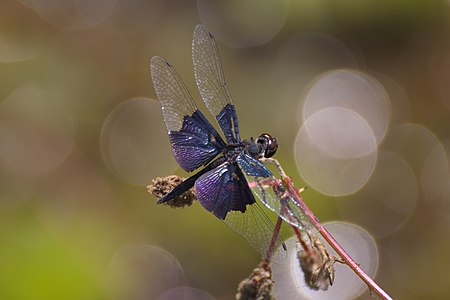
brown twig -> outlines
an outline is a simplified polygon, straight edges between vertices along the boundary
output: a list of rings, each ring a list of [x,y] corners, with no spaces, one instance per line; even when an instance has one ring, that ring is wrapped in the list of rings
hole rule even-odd
[[[318,230],[321,235],[327,242],[354,272],[366,283],[370,290],[376,293],[381,299],[386,300],[392,300],[392,298],[369,276],[363,271],[360,267],[346,252],[326,229],[319,221],[305,203],[300,195],[299,189],[294,187],[293,182],[291,178],[286,176],[282,180],[291,195],[296,202],[302,209],[302,210],[308,219],[314,226]]]
[[[304,214],[311,223],[318,231],[320,234],[350,268],[366,283],[370,290],[374,292],[384,300],[393,300],[370,276],[368,276],[360,267],[346,252],[326,229],[315,216],[303,200],[300,194],[301,190],[295,187],[292,180],[285,172],[278,160],[271,158],[263,158],[259,159],[264,163],[269,163],[275,165],[281,177],[282,182],[287,192],[301,209]],[[293,226],[294,230],[295,232],[295,226]]]

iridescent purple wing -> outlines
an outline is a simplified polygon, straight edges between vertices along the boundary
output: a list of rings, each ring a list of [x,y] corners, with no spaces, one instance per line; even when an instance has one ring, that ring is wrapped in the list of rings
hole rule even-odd
[[[208,163],[218,155],[225,144],[219,134],[199,110],[194,103],[192,98],[181,79],[172,65],[163,58],[155,56],[151,60],[151,74],[155,90],[161,105],[164,118],[172,148],[173,155],[180,166],[185,170],[190,172]]]
[[[240,141],[239,130],[236,112],[231,100],[231,96],[228,90],[225,80],[218,50],[214,37],[203,24],[198,24],[195,29],[192,44],[192,52],[194,68],[194,73],[198,89],[204,102],[208,109],[218,122],[228,143],[233,143]]]
[[[195,192],[198,199],[204,208],[211,212],[220,219],[224,220],[230,211],[238,211],[245,214],[248,205],[255,203],[255,199],[249,188],[246,180],[236,163],[226,162],[216,168],[206,173],[196,180],[195,185]]]
[[[272,223],[256,202],[254,197],[242,172],[235,163],[231,164],[226,162],[216,168],[210,171],[201,176],[195,183],[195,191],[196,195],[203,207],[221,219],[233,230],[247,240],[250,245],[255,249],[264,257],[266,256],[275,230]],[[271,260],[279,262],[283,260],[284,254],[278,256]],[[281,238],[276,238],[276,247],[281,246]]]

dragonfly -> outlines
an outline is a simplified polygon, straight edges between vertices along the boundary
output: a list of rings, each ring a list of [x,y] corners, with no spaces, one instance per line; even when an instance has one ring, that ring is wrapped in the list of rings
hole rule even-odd
[[[258,204],[248,184],[247,178],[270,178],[274,175],[259,159],[272,157],[278,149],[278,140],[265,132],[255,139],[253,137],[244,140],[240,138],[237,114],[225,80],[219,53],[214,36],[203,24],[195,26],[192,44],[192,56],[195,79],[201,97],[207,108],[219,125],[223,137],[200,111],[175,68],[164,58],[157,56],[151,58],[151,75],[155,91],[160,102],[164,120],[167,129],[173,155],[180,167],[188,172],[200,170],[182,182],[157,201],[158,204],[166,202],[182,194],[193,187],[197,198],[202,206],[240,235],[265,258],[273,245],[275,228],[273,224]],[[282,244],[281,239],[276,237],[277,247]],[[277,260],[281,260],[284,255],[279,253]]]

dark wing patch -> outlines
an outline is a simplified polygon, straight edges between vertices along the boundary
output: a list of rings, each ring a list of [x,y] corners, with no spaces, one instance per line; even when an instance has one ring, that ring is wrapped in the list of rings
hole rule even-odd
[[[256,201],[240,168],[235,164],[230,164],[226,162],[218,167],[202,175],[195,183],[195,192],[197,197],[204,208],[211,212],[217,217],[222,220],[234,231],[247,240],[250,245],[261,254],[262,257],[265,257],[270,246],[275,229],[271,221],[263,211]],[[286,252],[281,250],[276,253],[272,260],[276,262],[281,262],[285,260],[286,256]],[[275,243],[275,249],[280,248],[282,241],[278,236]]]
[[[186,171],[192,171],[201,166],[206,164],[216,157],[221,151],[225,144],[219,134],[199,110],[198,110],[184,84],[172,65],[163,58],[159,57],[153,57],[151,61],[151,74],[156,93],[161,104],[165,123],[168,130],[169,138],[172,145],[172,152],[179,165]]]
[[[196,195],[203,207],[214,214],[218,218],[223,220],[229,211],[238,211],[243,213],[247,210],[247,205],[255,203],[255,199],[248,186],[248,184],[240,169],[236,164],[232,164],[225,162],[220,166],[202,175],[195,183],[195,191]]]
[[[224,146],[223,141],[219,138],[217,141],[217,137],[212,132],[213,129],[215,131],[200,111],[197,110],[192,116],[185,116],[181,130],[177,131],[169,131],[169,137],[172,147],[172,152],[176,160],[183,169],[187,171],[192,171],[208,163],[218,155]]]

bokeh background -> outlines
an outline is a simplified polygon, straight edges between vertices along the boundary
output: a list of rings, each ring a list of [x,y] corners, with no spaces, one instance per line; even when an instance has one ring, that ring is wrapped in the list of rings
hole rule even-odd
[[[190,208],[176,209],[155,205],[156,199],[145,192],[154,177],[181,174],[171,154],[162,117],[149,74],[149,58],[161,54],[175,65],[197,102],[201,102],[194,83],[191,56],[191,37],[196,24],[203,23],[216,33],[228,84],[238,113],[242,137],[255,136],[267,131],[279,138],[280,148],[277,157],[298,186],[310,187],[302,196],[321,221],[347,221],[368,234],[378,248],[370,251],[372,268],[377,270],[376,281],[396,299],[447,299],[450,292],[450,170],[450,1],[289,0],[261,1],[63,0],[5,0],[0,5],[0,299],[233,299],[239,281],[247,276],[258,263],[258,255],[239,237],[197,203]],[[339,232],[367,259],[365,246],[352,230]],[[296,285],[280,282],[285,292],[278,299],[294,299]],[[350,288],[350,281],[339,284],[344,289]],[[367,291],[357,299],[370,299]]]

